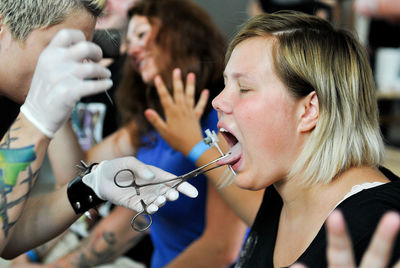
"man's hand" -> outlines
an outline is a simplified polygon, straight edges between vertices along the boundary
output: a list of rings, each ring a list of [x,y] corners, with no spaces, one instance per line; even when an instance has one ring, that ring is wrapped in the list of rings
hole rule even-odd
[[[124,169],[130,169],[135,175],[135,182],[139,185],[164,181],[175,177],[174,175],[153,166],[146,165],[133,157],[126,157],[105,161],[94,167],[91,173],[83,177],[83,182],[94,190],[97,196],[102,199],[107,200],[116,205],[118,205],[140,212],[145,209],[149,213],[155,213],[167,200],[172,201],[176,200],[179,196],[178,191],[192,198],[196,197],[198,193],[195,187],[186,182],[179,185],[176,190],[170,187],[177,183],[177,181],[149,186],[139,188],[139,195],[134,187],[121,188],[116,185],[114,181],[115,174]],[[124,182],[128,184],[132,182],[132,176],[130,172],[125,171],[118,173],[118,182],[125,185]],[[142,199],[147,206],[143,208],[141,201]]]
[[[54,37],[48,46],[40,55],[32,80],[31,86],[25,102],[21,107],[21,111],[29,121],[30,121],[42,132],[51,139],[59,128],[60,128],[70,115],[77,101],[82,97],[107,90],[112,86],[112,82],[110,78],[111,72],[106,68],[97,63],[102,59],[102,52],[100,48],[93,43],[86,41],[83,33],[79,30],[63,29]]]

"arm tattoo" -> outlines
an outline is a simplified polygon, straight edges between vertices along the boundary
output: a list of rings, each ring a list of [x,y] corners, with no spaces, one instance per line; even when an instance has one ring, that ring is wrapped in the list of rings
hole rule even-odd
[[[96,265],[102,264],[110,261],[117,257],[118,251],[114,248],[117,242],[116,237],[114,232],[104,232],[102,235],[102,239],[107,243],[107,247],[103,250],[96,250],[95,247],[96,243],[96,239],[90,241],[86,241],[86,242],[82,247],[90,249],[86,251],[80,253],[76,260],[75,266],[81,268],[87,268],[92,267]]]
[[[20,148],[11,148],[12,143],[19,139],[16,137],[12,137],[11,132],[19,129],[10,129],[6,134],[4,142],[0,146],[0,221],[2,224],[2,229],[5,237],[7,237],[10,229],[14,226],[18,219],[11,220],[8,213],[10,209],[22,203],[27,199],[32,188],[34,179],[38,172],[32,170],[31,163],[37,158],[34,149],[34,145],[32,145]],[[8,200],[8,196],[12,193],[14,188],[17,184],[17,180],[21,172],[27,170],[28,175],[20,183],[20,185],[26,184],[27,188],[26,193],[21,196],[10,201]]]

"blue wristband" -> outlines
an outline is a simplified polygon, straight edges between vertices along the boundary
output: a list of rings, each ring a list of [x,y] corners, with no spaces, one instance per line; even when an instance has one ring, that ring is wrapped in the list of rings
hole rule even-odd
[[[188,158],[191,162],[195,164],[202,154],[210,148],[210,146],[203,141],[205,140],[202,140],[194,146],[189,153]]]
[[[29,250],[31,251],[26,252],[26,254],[31,262],[38,262],[39,260],[39,259],[35,251],[33,250]]]

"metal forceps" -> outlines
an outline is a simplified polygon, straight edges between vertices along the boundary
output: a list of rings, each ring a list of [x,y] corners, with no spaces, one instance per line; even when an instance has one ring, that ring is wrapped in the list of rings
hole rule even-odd
[[[129,169],[123,169],[118,171],[114,177],[114,181],[115,185],[121,188],[125,188],[134,187],[138,196],[140,196],[140,188],[144,187],[157,185],[177,181],[177,183],[173,185],[168,187],[176,189],[179,185],[186,181],[199,175],[217,168],[224,165],[217,165],[210,168],[206,169],[207,167],[228,156],[228,153],[194,170],[180,176],[166,180],[158,182],[149,183],[143,184],[136,184],[136,177],[133,171]],[[142,232],[146,230],[151,226],[152,222],[152,218],[151,214],[146,211],[146,205],[142,198],[140,201],[143,208],[143,210],[135,215],[132,219],[130,223],[132,228],[137,231]],[[131,175],[131,181],[128,183],[123,183],[118,180],[118,175],[122,172],[129,172]],[[143,227],[141,221],[139,224],[137,221],[138,217],[142,215],[148,218],[148,224]]]

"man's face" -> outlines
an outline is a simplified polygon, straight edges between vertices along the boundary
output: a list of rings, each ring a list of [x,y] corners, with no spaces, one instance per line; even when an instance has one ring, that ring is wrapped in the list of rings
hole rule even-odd
[[[0,37],[0,94],[6,96],[16,102],[21,103],[25,101],[39,56],[43,50],[50,42],[57,32],[65,28],[79,29],[83,32],[88,40],[92,39],[93,34],[96,21],[94,17],[86,10],[82,9],[73,13],[67,17],[65,21],[59,24],[42,29],[37,29],[32,31],[24,42],[13,39],[9,29],[1,24]]]

